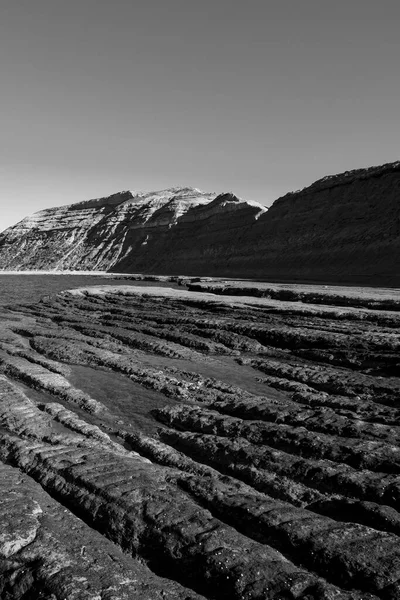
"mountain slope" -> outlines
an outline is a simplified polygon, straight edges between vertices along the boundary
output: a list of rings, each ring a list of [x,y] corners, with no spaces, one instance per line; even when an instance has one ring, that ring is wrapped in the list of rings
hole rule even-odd
[[[105,270],[111,268],[131,247],[125,243],[127,237],[140,246],[155,227],[168,229],[179,217],[183,213],[193,207],[210,202],[216,194],[205,194],[193,188],[172,188],[159,192],[147,193],[124,191],[111,196],[71,205],[43,210],[9,228],[0,235],[0,268],[9,270],[38,269]]]
[[[148,234],[145,244],[145,250],[131,244],[132,234],[127,237],[126,241],[131,250],[124,253],[124,257],[115,264],[115,269],[124,272],[151,271],[157,273],[223,275],[232,256],[236,255],[240,248],[240,239],[244,231],[252,225],[260,215],[266,213],[266,208],[257,203],[244,202],[232,194],[221,194],[207,204],[200,204],[188,210],[177,219],[175,226],[165,229],[156,228]]]
[[[357,170],[323,178],[305,189],[288,194],[275,201],[269,210],[257,203],[244,201],[231,194],[207,194],[193,188],[175,188],[151,193],[121,192],[112,196],[39,212],[0,234],[0,269],[106,269],[121,272],[149,272],[161,274],[207,275],[305,281],[389,285],[400,285],[400,161],[378,167]]]
[[[234,264],[234,269],[238,272],[257,277],[262,273],[271,278],[328,282],[388,285],[400,285],[400,161],[378,167],[353,171],[322,179],[302,190],[288,194],[275,201],[266,214],[262,215],[242,242],[241,255]]]

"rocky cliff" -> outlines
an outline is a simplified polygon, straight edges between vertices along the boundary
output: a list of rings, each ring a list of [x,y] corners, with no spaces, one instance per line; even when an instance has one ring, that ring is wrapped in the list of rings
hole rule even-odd
[[[271,207],[253,226],[242,241],[240,258],[236,261],[235,267],[238,272],[247,272],[249,276],[283,279],[304,280],[319,282],[353,283],[400,286],[400,161],[377,167],[346,172],[342,174],[321,179],[305,189],[288,194],[277,200]]]
[[[180,187],[148,193],[125,191],[106,197],[61,207],[46,209],[26,218],[0,234],[0,268],[9,270],[40,269],[71,270],[106,270],[112,268],[128,254],[134,251],[144,254],[149,237],[156,231],[168,231],[187,210],[211,201],[215,194],[205,194],[193,188]]]
[[[400,161],[378,167],[351,171],[321,179],[303,190],[287,194],[275,202],[268,211],[260,204],[241,200],[232,194],[215,195],[201,192],[193,188],[175,188],[153,193],[122,192],[109,197],[39,212],[0,234],[0,269],[105,269],[123,272],[151,272],[161,274],[207,275],[324,282],[400,285]]]

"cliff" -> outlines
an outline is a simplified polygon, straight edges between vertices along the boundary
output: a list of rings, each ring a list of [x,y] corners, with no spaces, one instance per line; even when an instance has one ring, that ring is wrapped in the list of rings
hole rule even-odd
[[[168,230],[180,217],[185,211],[202,204],[210,202],[216,194],[205,194],[193,188],[182,187],[147,193],[124,191],[110,196],[61,207],[47,209],[36,213],[4,231],[0,236],[0,269],[13,270],[49,269],[60,270],[109,270],[128,253],[137,248],[144,254],[148,238],[153,231]]]
[[[305,189],[288,194],[277,200],[252,228],[241,247],[241,258],[235,266],[242,272],[247,271],[250,276],[258,276],[262,271],[270,278],[323,282],[352,283],[400,286],[400,161],[378,167],[349,171],[339,175],[323,178]]]
[[[177,188],[151,193],[121,192],[112,196],[39,212],[0,234],[0,269],[105,269],[121,272],[150,272],[160,274],[208,275],[286,280],[387,285],[400,285],[400,161],[378,167],[357,170],[323,178],[302,190],[290,193],[276,200],[269,210],[257,203],[244,201],[231,194],[207,194],[193,188]]]
[[[266,212],[266,208],[256,202],[246,202],[231,194],[221,194],[208,203],[199,204],[182,213],[174,223],[167,228],[154,227],[153,230],[146,228],[147,235],[144,249],[142,244],[139,248],[136,232],[132,229],[127,237],[121,259],[114,265],[117,271],[127,272],[150,271],[154,273],[223,275],[231,262],[240,251],[240,241],[244,231],[251,226],[260,216]]]

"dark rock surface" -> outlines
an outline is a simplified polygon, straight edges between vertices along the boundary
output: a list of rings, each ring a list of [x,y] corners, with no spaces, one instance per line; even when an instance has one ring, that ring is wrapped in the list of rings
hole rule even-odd
[[[283,280],[400,286],[400,162],[371,168],[356,170],[325,178],[298,192],[290,193],[275,201],[268,211],[260,204],[241,200],[232,194],[205,194],[193,188],[174,188],[152,193],[121,192],[112,196],[39,212],[0,234],[0,268],[9,270],[36,269],[108,270],[127,273],[177,274]]]
[[[264,277],[300,281],[348,283],[400,286],[400,206],[399,201],[400,179],[400,162],[348,172],[322,179],[300,191],[288,194],[277,200],[242,239],[240,256],[232,264],[232,268],[248,277]]]
[[[42,487],[19,469],[0,463],[0,486],[1,490],[0,511],[1,528],[0,541],[0,597],[5,600],[13,599],[48,600],[64,599],[89,600],[100,598],[111,600],[139,598],[143,599],[200,600],[201,597],[170,580],[159,577],[141,563],[128,558],[118,547],[85,523],[44,491]]]
[[[400,598],[400,374],[392,360],[400,344],[400,313],[348,306],[303,304],[256,297],[229,296],[156,287],[100,286],[47,297],[37,304],[8,307],[0,326],[0,597],[9,600],[36,600],[153,598],[226,600],[394,600]]]

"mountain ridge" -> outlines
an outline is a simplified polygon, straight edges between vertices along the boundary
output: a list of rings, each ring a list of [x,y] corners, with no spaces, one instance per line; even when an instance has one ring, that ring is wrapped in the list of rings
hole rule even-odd
[[[352,283],[380,285],[400,285],[400,161],[379,166],[354,170],[322,178],[301,190],[280,196],[268,209],[257,202],[242,200],[230,192],[219,195],[184,186],[151,192],[121,191],[106,197],[38,212],[0,233],[0,268],[8,270],[38,269],[105,270],[129,273],[178,274],[340,283]]]

